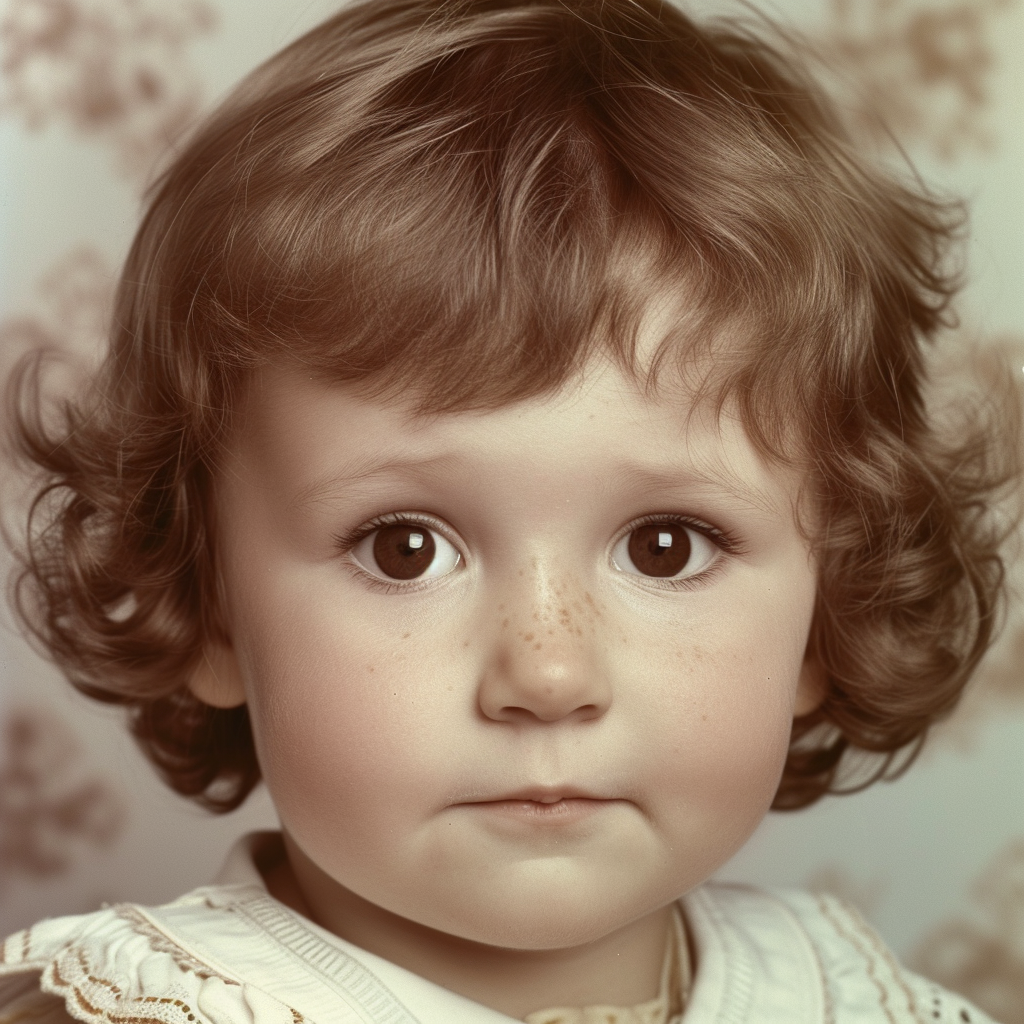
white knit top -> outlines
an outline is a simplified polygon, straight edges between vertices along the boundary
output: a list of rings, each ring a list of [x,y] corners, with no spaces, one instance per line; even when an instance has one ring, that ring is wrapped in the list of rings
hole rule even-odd
[[[252,861],[252,841],[242,841],[218,882],[156,909],[122,904],[89,914],[43,921],[0,944],[0,1024],[52,1024],[72,1018],[93,1024],[513,1024],[511,1018],[454,993],[338,938],[271,897]],[[856,912],[831,897],[707,884],[679,902],[694,952],[694,973],[685,1008],[672,1024],[992,1024],[990,1019],[966,1001],[903,969]]]

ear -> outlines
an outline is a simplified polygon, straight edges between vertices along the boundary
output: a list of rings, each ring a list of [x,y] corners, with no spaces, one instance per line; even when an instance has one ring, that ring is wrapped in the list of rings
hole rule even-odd
[[[189,689],[201,701],[211,706],[224,709],[236,707],[245,703],[246,698],[243,678],[233,647],[226,643],[210,642],[204,649],[202,656],[189,682]]]
[[[827,693],[828,685],[827,675],[818,658],[808,651],[805,655],[798,681],[794,704],[794,717],[800,717],[811,713],[819,708],[823,702]]]

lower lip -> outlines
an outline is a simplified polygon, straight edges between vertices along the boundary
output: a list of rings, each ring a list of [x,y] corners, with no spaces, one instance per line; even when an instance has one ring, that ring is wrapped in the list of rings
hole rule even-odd
[[[558,823],[582,820],[611,805],[614,801],[583,798],[567,798],[552,802],[544,802],[525,800],[509,800],[474,803],[467,806],[492,814],[514,819],[529,821]]]

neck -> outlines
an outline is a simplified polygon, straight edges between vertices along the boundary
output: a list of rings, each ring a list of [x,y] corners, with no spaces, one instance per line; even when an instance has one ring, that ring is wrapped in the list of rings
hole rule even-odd
[[[486,945],[441,932],[402,917],[369,902],[325,876],[303,856],[285,836],[287,855],[259,865],[272,896],[344,939],[459,994],[519,1020],[536,1010],[559,1006],[613,1005],[630,1006],[650,1000],[658,994],[661,970],[671,923],[671,907],[664,907],[593,942],[567,948],[536,950],[517,950]]]

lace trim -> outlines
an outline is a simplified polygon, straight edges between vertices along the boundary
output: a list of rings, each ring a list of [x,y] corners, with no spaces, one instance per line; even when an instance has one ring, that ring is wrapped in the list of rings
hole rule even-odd
[[[120,905],[110,909],[112,913],[145,941],[151,952],[168,956],[181,975],[181,985],[172,981],[161,995],[132,995],[124,990],[130,982],[103,977],[102,969],[94,965],[87,949],[73,941],[62,949],[43,969],[39,985],[41,990],[62,1000],[67,1013],[73,1018],[93,1024],[206,1024],[207,1019],[195,1006],[196,997],[202,998],[185,978],[188,974],[202,983],[214,982],[240,989],[241,982],[216,971],[173,940],[137,906]],[[29,1024],[30,1018],[46,1016],[42,1014],[19,1014],[11,1020],[0,1018],[0,1024]],[[282,1012],[290,1014],[292,1024],[305,1024],[305,1016],[293,1007],[281,1006]],[[26,955],[29,947],[27,932],[23,944]],[[39,1024],[49,1024],[44,1018]]]
[[[41,984],[42,990],[64,997],[68,1012],[76,1017],[93,1021],[100,1019],[115,1024],[193,1024],[199,1019],[193,1009],[182,999],[171,996],[151,996],[127,997],[116,983],[95,975],[84,953],[72,948],[50,963],[44,971]]]

